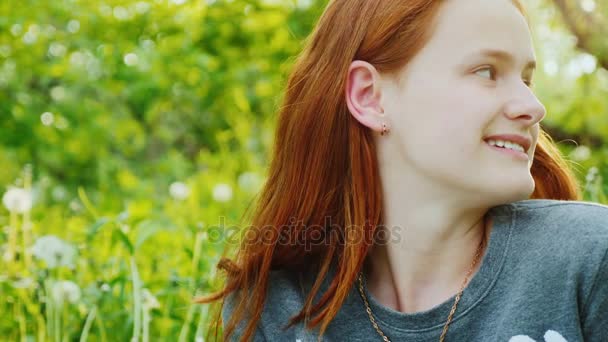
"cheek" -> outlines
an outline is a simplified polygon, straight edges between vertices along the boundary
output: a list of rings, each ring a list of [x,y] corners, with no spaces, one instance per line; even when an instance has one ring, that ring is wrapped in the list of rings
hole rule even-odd
[[[488,94],[482,94],[477,90],[465,85],[457,87],[450,81],[440,87],[432,87],[409,88],[402,98],[394,102],[395,113],[398,120],[397,125],[404,135],[411,135],[404,140],[412,142],[416,141],[421,144],[433,145],[444,145],[443,151],[459,152],[471,152],[471,148],[479,148],[485,129],[497,115],[496,104]]]

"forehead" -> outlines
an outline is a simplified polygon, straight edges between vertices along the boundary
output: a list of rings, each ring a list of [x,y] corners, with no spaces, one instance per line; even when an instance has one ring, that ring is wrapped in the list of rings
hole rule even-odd
[[[510,0],[446,0],[442,6],[436,18],[435,27],[428,44],[425,48],[438,55],[458,57],[468,55],[476,51],[491,49],[502,50],[509,52],[522,62],[534,59],[534,51],[526,19]]]

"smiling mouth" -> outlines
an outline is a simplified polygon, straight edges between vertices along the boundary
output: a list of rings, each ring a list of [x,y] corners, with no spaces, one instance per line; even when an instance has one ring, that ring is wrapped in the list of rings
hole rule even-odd
[[[506,147],[502,147],[494,145],[489,144],[487,141],[484,141],[484,144],[489,147],[489,148],[506,156],[508,156],[516,158],[516,159],[528,161],[530,159],[529,158],[528,154],[522,151],[517,150]]]

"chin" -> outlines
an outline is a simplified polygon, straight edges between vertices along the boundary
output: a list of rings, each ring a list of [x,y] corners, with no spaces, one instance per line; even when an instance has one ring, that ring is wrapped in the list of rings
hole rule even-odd
[[[514,202],[529,199],[533,192],[535,188],[535,184],[534,180],[530,177],[531,179],[525,182],[521,182],[517,184],[510,184],[513,186],[510,188],[506,188],[505,193],[509,194],[510,200],[507,202]]]
[[[509,203],[527,199],[529,199],[535,188],[535,183],[532,177],[530,176],[527,178],[515,178],[515,177],[497,183],[495,178],[485,190],[488,195],[495,200],[491,202],[502,203]]]

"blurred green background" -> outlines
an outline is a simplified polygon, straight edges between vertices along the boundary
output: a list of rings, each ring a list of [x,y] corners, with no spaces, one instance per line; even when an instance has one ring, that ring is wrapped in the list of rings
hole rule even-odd
[[[192,305],[192,296],[218,288],[213,279],[216,263],[231,231],[265,179],[276,116],[286,78],[303,42],[326,4],[326,0],[248,0],[62,1],[8,0],[0,1],[0,190],[3,195],[0,217],[0,340],[16,341],[150,341],[204,341],[209,306]],[[608,5],[606,1],[525,0],[531,16],[539,66],[535,78],[535,90],[549,111],[542,124],[573,163],[586,200],[607,203],[608,179]]]

